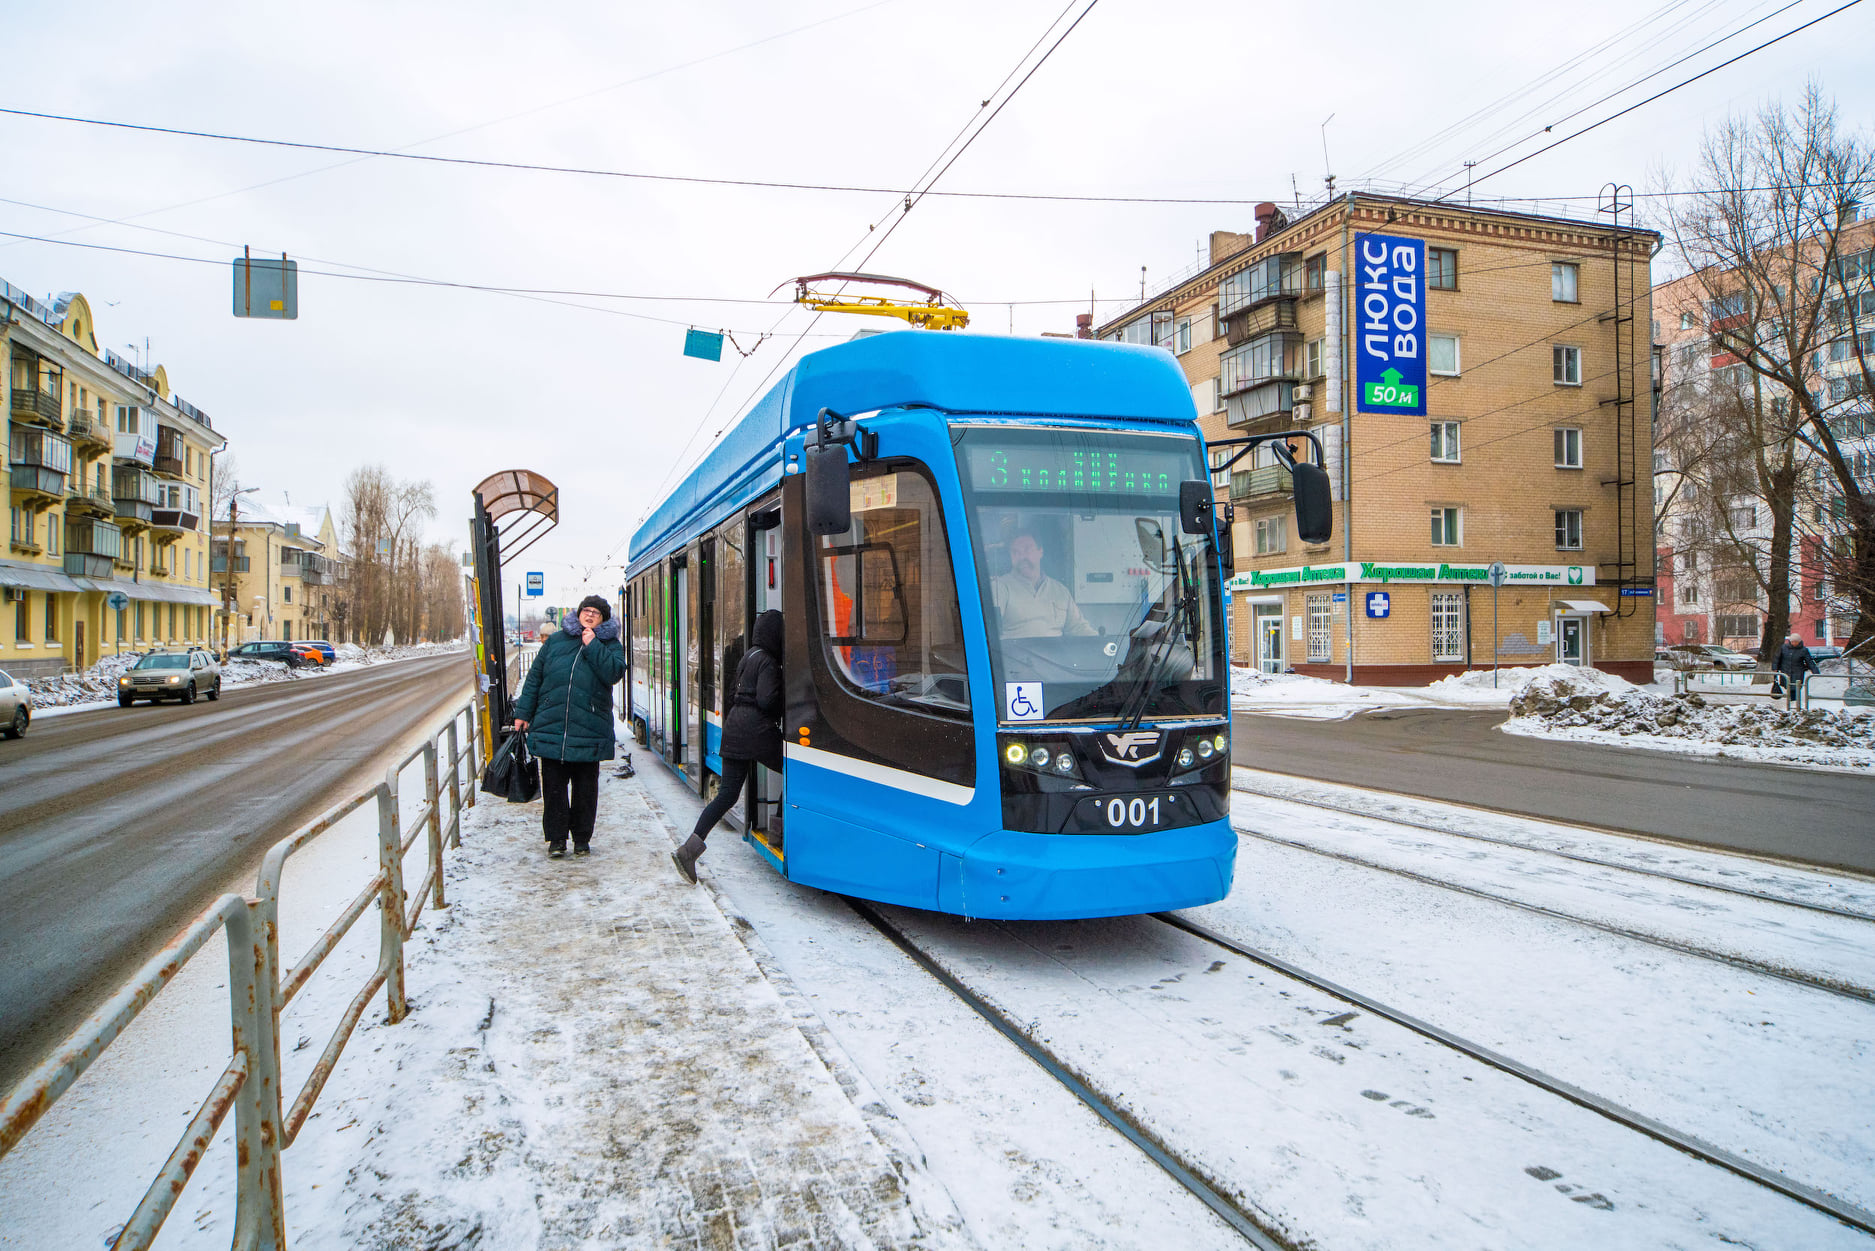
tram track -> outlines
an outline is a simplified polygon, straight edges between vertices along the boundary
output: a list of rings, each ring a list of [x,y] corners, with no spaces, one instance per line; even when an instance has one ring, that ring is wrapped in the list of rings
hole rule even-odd
[[[1367,995],[1310,972],[1279,957],[1238,942],[1177,913],[1161,913],[1154,918],[1193,937],[1358,1008],[1686,1154],[1766,1188],[1871,1235],[1875,1235],[1875,1214],[1762,1166],[1697,1137],[1483,1046]]]
[[[868,902],[851,897],[841,897],[851,910],[986,1022],[1079,1101],[1253,1246],[1263,1251],[1294,1251],[1295,1245],[1266,1229],[1260,1218],[1230,1196],[1222,1185],[1206,1177],[1197,1166],[1180,1158],[1169,1146],[1111,1103],[1088,1078],[1083,1077],[1036,1040],[1021,1024],[981,995],[977,994]]]
[[[1875,913],[1794,898],[1765,891],[1711,881],[1689,875],[1648,868],[1466,830],[1301,797],[1275,789],[1259,788],[1248,783],[1239,770],[1232,778],[1232,790],[1270,800],[1301,805],[1346,815],[1529,852],[1577,863],[1599,867],[1827,915],[1875,924]],[[1633,837],[1584,827],[1584,833],[1613,837]]]

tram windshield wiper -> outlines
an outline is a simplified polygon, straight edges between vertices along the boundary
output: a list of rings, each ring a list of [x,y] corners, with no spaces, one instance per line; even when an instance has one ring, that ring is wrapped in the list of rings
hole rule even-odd
[[[1158,625],[1146,647],[1144,662],[1140,664],[1121,704],[1124,730],[1132,731],[1143,718],[1178,649],[1178,637],[1182,629],[1188,644],[1187,667],[1198,649],[1197,603],[1182,543],[1175,533],[1172,540],[1173,577],[1170,602],[1163,598],[1151,606],[1130,635],[1137,647],[1150,623]],[[1164,567],[1164,538],[1158,523],[1144,517],[1136,520],[1144,557],[1156,568]]]

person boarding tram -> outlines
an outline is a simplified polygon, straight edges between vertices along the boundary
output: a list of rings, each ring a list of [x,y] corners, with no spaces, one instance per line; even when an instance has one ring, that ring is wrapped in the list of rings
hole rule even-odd
[[[722,773],[716,795],[704,809],[687,841],[671,854],[678,870],[692,885],[697,881],[696,863],[706,849],[707,834],[741,797],[753,763],[759,762],[778,774],[783,767],[780,719],[783,709],[784,617],[779,610],[769,609],[759,614],[753,624],[751,645],[738,666],[721,738]]]

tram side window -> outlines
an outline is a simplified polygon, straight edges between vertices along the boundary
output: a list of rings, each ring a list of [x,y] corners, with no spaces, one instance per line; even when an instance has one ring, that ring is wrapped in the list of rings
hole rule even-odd
[[[742,655],[745,626],[744,615],[746,593],[743,545],[744,523],[739,515],[716,532],[716,575],[718,579],[715,598],[716,670],[719,679],[708,695],[708,710],[721,713],[723,706],[723,696],[733,682]]]
[[[641,578],[629,588],[632,605],[630,616],[633,679],[641,683],[647,680],[650,670],[650,651],[647,615],[645,606],[647,583]]]
[[[970,709],[966,661],[948,545],[934,489],[921,466],[899,460],[884,471],[852,481],[852,523],[846,532],[818,539],[818,584],[823,642],[830,667],[861,697],[941,714],[966,715]]]

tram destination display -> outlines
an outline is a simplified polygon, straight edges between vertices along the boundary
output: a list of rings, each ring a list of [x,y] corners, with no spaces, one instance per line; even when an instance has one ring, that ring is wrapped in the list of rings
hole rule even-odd
[[[964,466],[973,490],[1000,492],[1061,492],[1118,495],[1176,496],[1180,482],[1194,473],[1190,444],[1181,442],[1162,450],[1138,446],[1139,441],[1129,440],[1127,446],[1072,448],[1053,444],[967,445]]]

